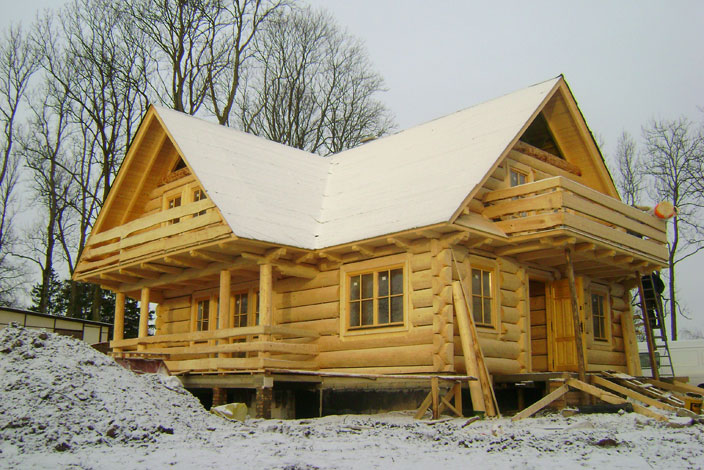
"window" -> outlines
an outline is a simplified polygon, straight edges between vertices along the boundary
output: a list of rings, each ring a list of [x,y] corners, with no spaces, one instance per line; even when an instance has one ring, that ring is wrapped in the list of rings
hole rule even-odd
[[[510,171],[510,186],[512,187],[525,184],[527,181],[527,176],[526,174],[515,169],[511,168]]]
[[[207,331],[209,328],[209,317],[210,303],[209,299],[205,299],[197,302],[196,309],[196,331]]]
[[[241,293],[239,294],[234,294],[232,303],[233,307],[233,320],[232,327],[244,327],[248,326],[248,293]]]
[[[202,189],[198,188],[193,191],[193,202],[197,202],[198,201],[207,199],[207,197]],[[195,217],[206,214],[207,210],[204,210],[200,211],[196,214],[194,214],[194,218]]]
[[[367,273],[354,274],[349,276],[349,329],[403,324],[404,318],[404,291],[403,268],[398,266],[397,268],[385,269]]]
[[[492,315],[493,309],[493,305],[492,272],[487,270],[474,268],[472,270],[472,313],[475,323],[479,326],[486,326],[493,327],[493,319]]]
[[[182,206],[181,205],[181,196],[179,195],[168,199],[167,204],[167,209],[171,209]],[[174,218],[169,221],[169,224],[174,224],[179,223],[180,219],[181,218]]]
[[[607,320],[605,308],[605,295],[598,293],[592,293],[592,307],[593,329],[593,335],[595,340],[604,341],[608,340],[606,327],[607,323]]]

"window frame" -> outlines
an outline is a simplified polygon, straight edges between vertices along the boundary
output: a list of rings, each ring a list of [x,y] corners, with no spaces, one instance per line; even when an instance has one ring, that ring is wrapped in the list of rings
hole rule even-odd
[[[467,288],[470,306],[473,309],[473,304],[474,294],[472,286],[472,270],[477,269],[489,273],[491,285],[490,291],[491,295],[491,323],[478,323],[474,317],[473,310],[470,313],[477,329],[490,332],[500,332],[500,326],[499,310],[500,306],[500,279],[498,271],[499,267],[497,261],[473,256],[470,258],[469,275],[469,279],[466,280],[465,284]]]
[[[340,267],[340,333],[341,337],[408,331],[410,323],[409,318],[411,312],[410,299],[411,295],[410,285],[409,254],[403,253],[354,263],[344,264]],[[378,319],[378,286],[376,273],[394,269],[402,269],[403,283],[402,305],[403,309],[403,321],[385,324],[376,323]],[[375,273],[373,285],[374,297],[374,325],[354,326],[350,327],[350,281],[353,276]]]
[[[607,349],[611,349],[613,333],[611,305],[609,287],[597,284],[592,284],[589,289],[588,306],[590,314],[590,319],[588,323],[589,327],[589,334],[592,346],[597,348],[601,347]],[[598,296],[602,297],[603,318],[604,336],[597,338],[594,326],[594,322],[595,318],[593,306],[593,296]]]
[[[515,187],[511,185],[511,176],[512,172],[519,173],[525,175],[525,183],[522,184],[527,184],[535,181],[535,170],[531,167],[525,164],[511,160],[506,162],[505,185],[506,189],[507,188]]]

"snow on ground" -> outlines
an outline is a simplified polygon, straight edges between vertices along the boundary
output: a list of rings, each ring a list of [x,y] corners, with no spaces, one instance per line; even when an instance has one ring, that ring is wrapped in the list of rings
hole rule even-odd
[[[704,468],[704,427],[686,418],[673,417],[671,425],[633,414],[581,415],[565,418],[555,413],[514,423],[507,419],[477,421],[465,426],[467,418],[444,419],[434,422],[413,420],[412,413],[393,413],[371,416],[349,415],[300,420],[249,420],[243,423],[225,421],[204,411],[195,399],[174,384],[155,377],[137,376],[74,339],[10,327],[0,333],[0,468],[16,469],[39,468],[106,469],[211,469],[237,467],[288,470],[394,468],[413,469],[444,468],[539,469],[544,470],[574,468],[601,469],[699,469]]]

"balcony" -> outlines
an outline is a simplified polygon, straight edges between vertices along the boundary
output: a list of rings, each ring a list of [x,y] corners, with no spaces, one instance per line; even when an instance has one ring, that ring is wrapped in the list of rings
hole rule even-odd
[[[608,260],[608,264],[625,271],[656,269],[667,262],[667,237],[666,222],[647,213],[562,176],[557,176],[518,186],[492,191],[485,195],[483,216],[491,221],[508,236],[509,245],[496,249],[497,254],[508,255],[525,254],[523,261],[540,261],[542,252],[548,259],[551,247],[560,244],[575,244],[577,252],[581,252],[584,261]]]

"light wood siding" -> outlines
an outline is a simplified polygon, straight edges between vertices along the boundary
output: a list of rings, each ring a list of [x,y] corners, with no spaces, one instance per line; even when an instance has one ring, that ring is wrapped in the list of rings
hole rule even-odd
[[[538,372],[548,371],[547,335],[546,306],[545,283],[534,281],[530,283],[530,322],[531,344],[532,354],[531,358],[533,371]]]
[[[495,329],[478,328],[480,345],[490,374],[502,374],[526,372],[526,358],[529,353],[526,347],[527,336],[526,329],[525,273],[523,268],[511,260],[505,258],[501,258],[496,261],[498,266],[495,274],[498,285],[495,312],[498,316]],[[465,286],[466,293],[470,292],[470,284],[471,264],[469,260],[470,253],[464,246],[455,246],[453,249],[458,263],[459,273]],[[455,371],[459,373],[466,373],[464,359],[458,329],[454,329],[454,359]],[[454,276],[459,280],[456,271]]]
[[[630,311],[630,306],[628,296],[628,292],[622,284],[613,283],[608,286],[609,315],[610,341],[606,344],[599,344],[594,341],[589,341],[587,347],[587,367],[588,371],[614,370],[622,372],[627,372],[625,348],[621,322],[621,315]],[[591,322],[591,316],[588,321]]]

